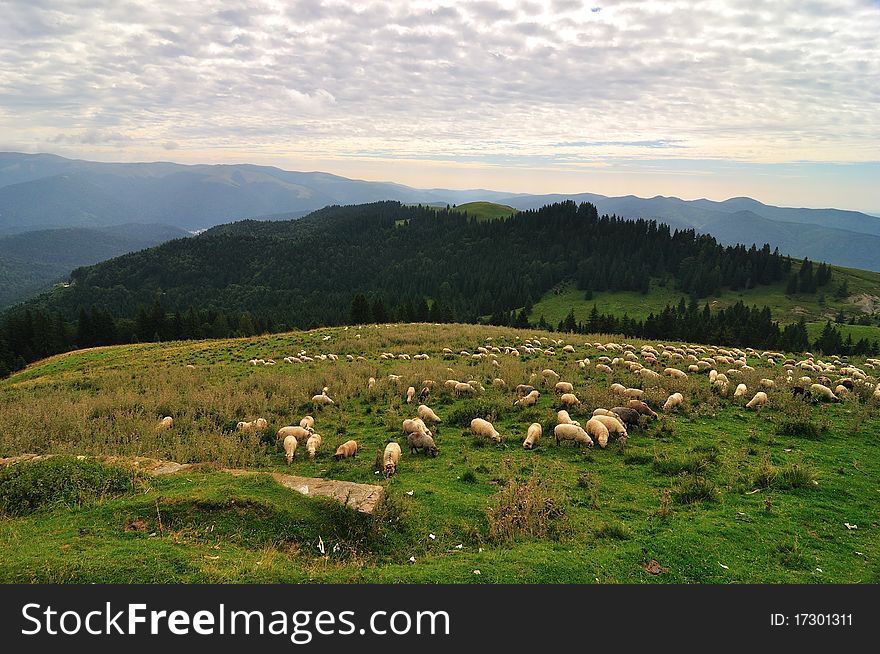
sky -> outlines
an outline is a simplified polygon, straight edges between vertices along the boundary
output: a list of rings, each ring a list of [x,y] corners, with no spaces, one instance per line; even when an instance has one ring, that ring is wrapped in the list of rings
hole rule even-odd
[[[485,188],[513,192],[672,195],[688,199],[745,196],[784,206],[833,207],[880,212],[880,0],[663,1],[543,0],[404,1],[264,0],[182,2],[178,0],[0,0],[0,151],[41,152],[102,161],[174,161],[182,163],[255,163],[433,188]]]

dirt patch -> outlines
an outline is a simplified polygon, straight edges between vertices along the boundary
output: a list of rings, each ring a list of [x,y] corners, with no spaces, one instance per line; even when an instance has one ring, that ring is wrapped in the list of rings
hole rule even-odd
[[[869,315],[874,315],[880,313],[880,297],[875,295],[861,294],[856,294],[848,297],[847,302],[854,305],[861,311]]]
[[[121,457],[110,456],[95,458],[106,463],[126,465],[144,472],[152,477],[187,471],[210,469],[217,470],[235,476],[270,475],[281,485],[304,495],[313,496],[329,497],[360,512],[370,514],[374,511],[384,497],[384,489],[380,486],[343,481],[304,477],[275,473],[270,473],[240,469],[229,469],[209,464],[185,464],[142,457]],[[10,466],[26,461],[35,461],[55,456],[47,455],[25,454],[17,457],[0,458],[0,466]],[[79,459],[87,458],[79,455]]]

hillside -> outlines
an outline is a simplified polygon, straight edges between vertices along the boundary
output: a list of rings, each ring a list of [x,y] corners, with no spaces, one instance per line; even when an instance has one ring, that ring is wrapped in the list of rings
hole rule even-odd
[[[139,456],[198,465],[183,472],[153,478],[97,463],[64,459],[0,467],[0,542],[4,543],[1,582],[92,583],[244,582],[579,583],[878,583],[880,532],[874,523],[880,437],[880,403],[861,385],[840,404],[813,404],[791,397],[783,364],[742,351],[751,368],[737,375],[753,392],[762,376],[779,384],[760,413],[744,408],[745,401],[712,390],[705,374],[651,381],[617,365],[607,375],[594,367],[609,340],[597,334],[551,342],[547,334],[485,326],[412,324],[335,328],[243,339],[127,345],[74,352],[42,361],[0,383],[0,458],[27,454],[107,457],[118,465]],[[547,367],[571,383],[583,404],[568,411],[584,425],[595,407],[611,407],[622,402],[610,389],[612,383],[641,388],[661,417],[630,427],[626,443],[612,438],[605,448],[553,442],[559,397],[537,380]],[[330,500],[306,497],[263,476],[229,475],[221,467],[381,485],[386,504],[374,516],[359,515]],[[422,388],[426,379],[438,381],[425,400],[443,421],[434,429],[439,455],[411,454],[399,428],[416,406],[405,402],[406,387]],[[313,460],[300,449],[289,467],[274,434],[281,426],[296,423],[310,413],[324,442]],[[385,480],[375,462],[391,439],[404,445],[396,475]],[[477,416],[491,420],[503,437],[499,444],[471,435],[468,423]],[[541,390],[536,407],[516,407],[514,385],[532,382]],[[441,384],[447,378],[473,380],[486,389],[471,397],[455,395]],[[236,432],[236,422],[260,416],[268,420],[268,429],[255,435]],[[356,458],[334,461],[335,447],[350,438],[363,445]],[[533,451],[521,446],[528,425],[540,423],[544,434]],[[325,385],[337,404],[320,409],[308,399]],[[674,390],[686,399],[675,411],[659,408]],[[72,475],[78,480],[79,505],[64,494]],[[291,364],[282,359],[304,351],[315,359]],[[637,339],[628,343],[638,360],[649,365]],[[679,365],[670,349],[657,366]],[[172,429],[157,429],[160,417],[174,416]],[[250,365],[252,358],[274,359],[278,365]],[[481,346],[497,358],[472,359]],[[851,361],[873,375],[864,359]],[[506,379],[507,389],[492,384],[494,378]],[[697,347],[699,356],[722,353]],[[400,359],[425,353],[428,360]]]
[[[724,247],[710,237],[642,220],[634,221],[599,215],[592,205],[567,202],[484,221],[454,210],[387,202],[325,209],[293,221],[244,221],[216,227],[190,239],[181,239],[72,272],[68,287],[59,287],[6,315],[0,323],[0,376],[29,362],[66,349],[129,342],[239,336],[317,326],[396,321],[479,322],[515,326],[548,326],[542,297],[566,287],[583,293],[623,293],[638,309],[586,325],[576,318],[565,325],[565,331],[607,331],[628,335],[798,350],[815,349],[828,354],[867,354],[880,350],[880,341],[868,333],[849,341],[834,330],[822,336],[774,316],[769,304],[781,303],[780,284],[798,284],[805,299],[839,292],[831,270],[823,264],[802,266],[768,248]],[[876,292],[875,275],[851,270],[852,292]],[[577,293],[553,305],[566,313],[576,305]],[[736,301],[721,305],[713,298],[725,294]],[[648,306],[659,310],[646,317]]]
[[[96,229],[78,228],[68,228],[49,230],[39,230],[0,237],[0,309],[25,300],[49,289],[52,285],[66,280],[73,269],[113,258],[126,253],[150,247],[170,240],[190,236],[183,230],[165,225],[125,224]]]
[[[720,202],[667,197],[639,198],[635,196],[610,197],[591,193],[535,195],[483,190],[419,189],[393,183],[355,180],[320,172],[300,172],[247,164],[219,165],[183,165],[165,162],[143,163],[102,163],[67,159],[47,154],[0,153],[0,234],[53,227],[91,227],[131,222],[163,222],[194,232],[231,221],[260,216],[298,216],[333,204],[355,204],[389,200],[405,203],[441,206],[485,202],[526,210],[565,200],[594,203],[600,213],[635,219],[656,219],[678,229],[692,229],[711,234],[724,244],[769,244],[784,254],[880,272],[880,217],[845,210],[774,207],[749,198],[733,198]]]
[[[452,210],[463,213],[482,221],[509,217],[518,211],[511,206],[491,202],[479,201],[466,203],[452,207]]]

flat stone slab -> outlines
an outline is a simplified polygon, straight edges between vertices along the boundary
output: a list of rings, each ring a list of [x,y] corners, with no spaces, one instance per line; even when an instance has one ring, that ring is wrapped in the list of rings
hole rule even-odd
[[[371,514],[379,504],[384,496],[384,489],[380,486],[344,481],[305,477],[276,473],[268,473],[279,483],[287,488],[308,496],[319,496],[332,498],[360,512]],[[240,469],[223,469],[224,472],[237,476],[265,474],[260,472]]]
[[[220,471],[235,476],[252,476],[269,474],[277,482],[283,486],[307,496],[329,497],[362,513],[372,514],[384,497],[384,490],[381,486],[344,481],[305,477],[240,469],[221,468]],[[144,457],[124,457],[108,456],[95,458],[108,463],[125,464],[136,468],[152,476],[171,474],[199,468],[206,464],[181,464],[176,462],[152,459]],[[55,455],[42,455],[27,454],[19,456],[0,459],[0,467],[12,465],[25,461],[34,461],[51,457]],[[88,457],[78,456],[80,460]]]

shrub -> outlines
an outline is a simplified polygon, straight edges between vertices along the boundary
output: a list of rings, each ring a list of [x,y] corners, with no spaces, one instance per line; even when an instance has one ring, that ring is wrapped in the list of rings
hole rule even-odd
[[[599,538],[622,540],[630,540],[633,536],[630,530],[622,523],[616,522],[614,523],[606,523],[596,531],[596,536]]]
[[[820,438],[827,430],[827,426],[818,426],[808,419],[796,418],[785,418],[777,425],[775,430],[778,435],[816,439]]]
[[[494,496],[494,502],[486,511],[489,527],[489,538],[497,542],[504,542],[523,537],[543,539],[558,539],[567,533],[568,529],[563,498],[542,482],[536,471],[525,481],[513,480]]]
[[[135,489],[135,475],[122,467],[109,465],[93,460],[80,460],[74,457],[53,457],[32,462],[24,462],[0,470],[0,512],[9,515],[26,515],[46,506],[57,504],[73,507],[131,492]]]
[[[471,470],[466,470],[461,476],[461,482],[472,484],[477,483],[477,478],[475,473]]]
[[[768,455],[762,461],[756,473],[753,481],[755,486],[761,488],[773,488],[781,490],[787,490],[797,488],[811,488],[815,486],[816,477],[815,472],[811,467],[801,463],[793,463],[778,467],[773,465]]]
[[[672,496],[675,501],[680,504],[691,504],[703,502],[710,502],[718,500],[718,491],[714,483],[705,477],[695,476],[684,476],[672,489]]]
[[[446,419],[446,423],[456,426],[469,428],[471,421],[475,418],[483,418],[492,422],[501,419],[507,413],[510,408],[507,404],[500,400],[492,400],[484,398],[479,398],[465,401],[451,411]]]

